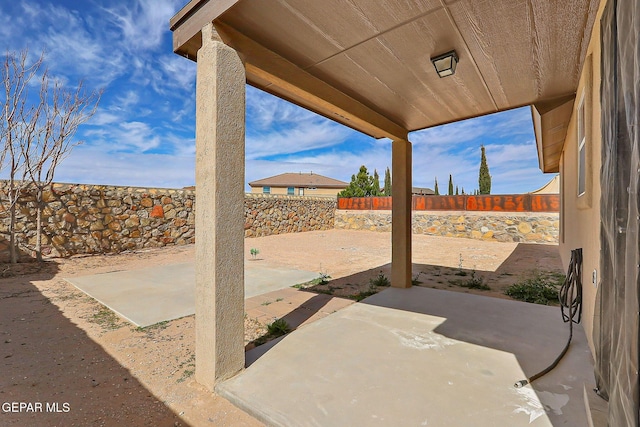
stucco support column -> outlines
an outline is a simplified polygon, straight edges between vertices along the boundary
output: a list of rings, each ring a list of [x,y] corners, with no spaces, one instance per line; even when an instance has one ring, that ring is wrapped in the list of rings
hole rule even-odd
[[[399,288],[411,288],[412,258],[412,147],[410,142],[406,140],[393,140],[392,145],[392,242],[392,261],[391,286]]]
[[[197,56],[196,103],[196,320],[196,380],[212,391],[217,382],[232,377],[244,368],[244,226],[245,92],[245,68],[236,51],[222,43],[211,23],[202,29],[202,45]]]

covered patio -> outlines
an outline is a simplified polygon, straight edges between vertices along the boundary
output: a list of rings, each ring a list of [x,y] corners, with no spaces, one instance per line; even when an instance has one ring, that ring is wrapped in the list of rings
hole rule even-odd
[[[556,171],[599,1],[569,0],[564,2],[441,0],[398,2],[344,1],[298,2],[283,0],[192,0],[171,19],[175,52],[197,63],[196,136],[196,186],[198,190],[196,225],[196,379],[213,391],[216,384],[234,376],[244,368],[243,327],[243,235],[245,82],[378,139],[392,139],[392,179],[393,183],[391,281],[394,293],[411,287],[411,219],[412,151],[408,132],[531,104],[542,171]],[[436,71],[436,59],[449,52],[454,52],[456,67],[443,78]]]

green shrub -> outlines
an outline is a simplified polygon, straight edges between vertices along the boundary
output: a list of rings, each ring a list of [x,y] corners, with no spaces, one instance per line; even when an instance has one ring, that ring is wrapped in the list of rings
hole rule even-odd
[[[267,325],[268,334],[273,337],[278,337],[286,334],[291,331],[291,328],[284,318],[280,318],[271,323]]]
[[[383,274],[381,272],[378,276],[370,280],[369,282],[371,287],[390,287],[390,283],[389,279]]]
[[[481,277],[476,277],[476,272],[473,270],[469,279],[464,280],[460,280],[450,281],[451,284],[462,287],[470,289],[485,290],[490,290],[490,287],[484,283],[484,279]]]
[[[547,305],[558,303],[558,292],[566,277],[561,274],[550,272],[543,273],[539,271],[533,271],[529,276],[514,284],[506,289],[505,294],[515,299],[526,302]]]

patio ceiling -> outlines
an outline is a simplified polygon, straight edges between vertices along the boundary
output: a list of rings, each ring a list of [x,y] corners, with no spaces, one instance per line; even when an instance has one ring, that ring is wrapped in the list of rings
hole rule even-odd
[[[195,61],[202,42],[200,31],[205,24],[213,21],[223,41],[238,51],[245,64],[249,84],[375,137],[405,138],[408,132],[532,104],[541,168],[545,171],[557,171],[559,157],[599,0],[389,0],[382,2],[366,0],[334,0],[312,1],[278,0],[191,0],[171,21],[175,52]],[[455,76],[439,79],[429,58],[454,49],[460,58]]]

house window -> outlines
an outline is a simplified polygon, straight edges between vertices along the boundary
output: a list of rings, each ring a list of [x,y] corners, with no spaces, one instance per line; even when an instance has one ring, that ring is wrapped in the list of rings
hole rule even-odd
[[[586,193],[586,145],[585,100],[584,94],[578,108],[577,120],[578,152],[578,198]]]
[[[299,188],[299,196],[304,196],[304,188],[300,187],[302,188]]]
[[[295,188],[293,187],[288,187],[287,190],[287,195],[294,195],[295,193]]]
[[[263,194],[270,194],[271,192],[271,187],[269,186],[264,186],[262,190]]]

